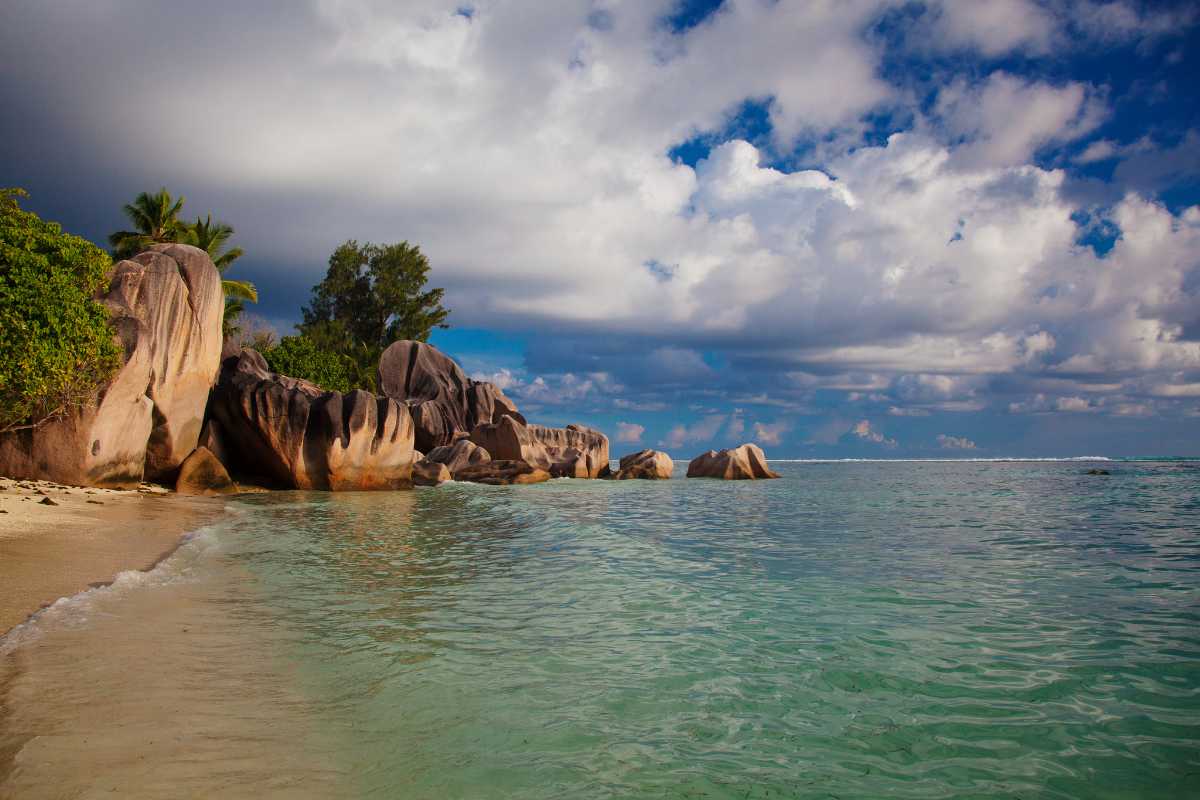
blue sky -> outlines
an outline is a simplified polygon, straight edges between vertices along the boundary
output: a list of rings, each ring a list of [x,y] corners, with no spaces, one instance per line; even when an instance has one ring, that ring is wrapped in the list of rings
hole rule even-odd
[[[1075,0],[769,2],[765,0],[566,0],[557,3],[342,0],[199,4],[119,0],[59,0],[5,7],[0,42],[15,68],[0,73],[0,183],[30,189],[30,208],[97,242],[122,223],[118,208],[139,191],[165,186],[186,196],[188,212],[212,213],[234,225],[246,254],[233,273],[260,286],[259,318],[286,333],[335,246],[346,239],[416,242],[429,255],[454,325],[433,339],[475,375],[496,381],[537,422],[593,424],[608,433],[618,454],[649,445],[685,458],[710,447],[757,440],[774,457],[934,457],[1200,454],[1200,98],[1200,14],[1193,3]]]

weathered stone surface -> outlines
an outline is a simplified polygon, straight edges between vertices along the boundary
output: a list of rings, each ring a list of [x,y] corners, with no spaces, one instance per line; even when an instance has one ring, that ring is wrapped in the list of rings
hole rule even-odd
[[[430,345],[420,342],[403,340],[392,343],[382,354],[378,370],[378,388],[383,395],[409,405],[414,423],[416,448],[424,453],[449,444],[468,434],[479,424],[497,422],[504,417],[511,417],[522,423],[526,420],[502,391],[490,383],[471,380],[454,361]]]
[[[210,450],[204,447],[197,447],[181,464],[176,484],[176,493],[188,495],[215,495],[234,494],[238,492],[238,488],[223,465]]]
[[[436,448],[427,455],[428,460],[444,464],[452,475],[462,469],[466,467],[491,461],[491,457],[488,451],[467,439],[459,439],[452,444]]]
[[[753,444],[744,444],[737,448],[718,451],[711,450],[693,459],[688,466],[687,477],[701,477],[731,480],[741,480],[775,478],[781,477],[768,468],[765,456],[762,449]]]
[[[535,425],[525,425],[510,417],[505,417],[495,423],[477,425],[471,433],[470,440],[486,450],[494,459],[523,461],[547,471],[555,477],[597,478],[608,472],[609,451],[607,437],[596,431],[574,424],[565,428],[551,428]]]
[[[612,477],[619,480],[636,479],[671,479],[674,467],[674,462],[668,455],[660,451],[646,449],[625,456],[620,459],[618,472]]]
[[[604,434],[584,426],[572,424],[562,428],[553,428],[537,425],[528,426],[531,437],[545,448],[550,463],[549,470],[556,477],[596,478],[608,475],[610,458],[608,438]]]
[[[451,471],[443,463],[432,461],[427,458],[418,460],[414,463],[412,471],[412,481],[415,485],[428,486],[435,486],[441,483],[452,479]]]
[[[196,447],[210,390],[219,368],[223,301],[219,274],[204,251],[185,245],[160,245],[114,266],[109,290],[101,299],[113,314],[113,326],[125,351],[123,368],[98,392],[95,402],[41,427],[0,437],[0,473],[17,477],[50,479],[64,483],[122,488],[135,488],[142,479],[171,480],[185,457]]]
[[[549,472],[520,460],[493,460],[488,462],[472,465],[459,470],[454,476],[455,480],[495,485],[524,484],[540,483],[552,478]]]
[[[356,490],[410,487],[414,457],[412,418],[404,404],[357,389],[347,394],[323,392],[311,383],[271,373],[260,353],[246,349],[236,358],[226,359],[209,410],[222,432],[222,438],[234,469],[267,478],[282,485],[302,489]]]

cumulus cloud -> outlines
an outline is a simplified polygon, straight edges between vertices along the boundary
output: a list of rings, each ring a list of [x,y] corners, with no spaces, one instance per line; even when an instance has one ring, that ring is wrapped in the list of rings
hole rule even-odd
[[[894,439],[886,436],[881,432],[875,429],[868,420],[861,420],[853,425],[841,438],[845,441],[852,443],[863,443],[881,446],[885,448],[894,448],[898,446],[898,442]]]
[[[201,7],[121,0],[110,3],[25,3],[6,10],[0,43],[19,71],[0,86],[6,170],[45,165],[101,186],[85,197],[115,209],[136,191],[167,184],[233,222],[267,304],[316,282],[326,254],[342,240],[415,241],[430,257],[456,326],[531,331],[527,368],[486,375],[519,402],[539,405],[605,403],[621,411],[653,412],[701,398],[709,406],[745,405],[744,432],[759,405],[801,411],[821,392],[858,392],[865,413],[898,417],[986,409],[1069,411],[1075,397],[1100,411],[1118,413],[1093,393],[1152,409],[1183,401],[1200,378],[1200,209],[1173,210],[1134,192],[1095,213],[1116,234],[1103,256],[1079,241],[1088,232],[1064,191],[1065,173],[1033,163],[1039,152],[1068,143],[1086,161],[1108,157],[1102,142],[1087,144],[1111,107],[1102,86],[995,71],[940,87],[930,107],[886,79],[885,48],[866,34],[889,5],[867,0],[823,4],[728,2],[705,23],[680,33],[663,26],[673,0],[605,4],[601,25],[589,0],[544,4],[479,4],[470,16],[444,0],[214,3]],[[919,24],[935,26],[951,48],[983,55],[1051,53],[1092,15],[1125,39],[1170,35],[1163,17],[1133,3],[932,1]],[[1135,188],[1155,186],[1194,163],[1194,138],[1118,152],[1117,180]],[[863,143],[867,115],[887,109],[921,118],[905,132]],[[729,132],[747,101],[761,105],[771,130],[758,137]],[[833,142],[799,170],[777,156],[806,141]],[[713,438],[704,421],[676,427],[662,440],[674,446]],[[694,168],[671,156],[673,147],[699,137],[713,146]]]
[[[780,444],[784,435],[790,428],[789,424],[782,422],[778,422],[769,424],[756,422],[753,427],[751,439],[758,444],[770,446],[776,446]]]
[[[678,448],[689,443],[710,441],[718,432],[726,419],[725,415],[716,414],[707,416],[690,425],[678,424],[671,428],[665,437],[658,442],[659,446],[671,448]]]
[[[1075,82],[1057,86],[1025,80],[1003,72],[994,72],[980,84],[972,86],[961,80],[949,85],[938,94],[936,113],[949,135],[966,143],[956,151],[956,158],[968,164],[980,166],[1010,166],[1027,163],[1040,148],[1050,143],[1072,141],[1094,130],[1103,120],[1108,111],[1094,88]]]
[[[943,449],[966,450],[971,450],[976,449],[976,443],[968,438],[952,436],[944,434],[939,434],[936,438],[939,447]]]
[[[616,438],[616,442],[636,444],[640,442],[645,432],[645,427],[639,424],[624,422],[616,422],[617,431]]]

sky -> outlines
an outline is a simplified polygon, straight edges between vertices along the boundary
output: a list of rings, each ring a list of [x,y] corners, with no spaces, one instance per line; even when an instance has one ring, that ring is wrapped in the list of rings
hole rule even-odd
[[[246,254],[229,274],[259,286],[259,321],[288,334],[335,247],[346,240],[417,243],[432,261],[431,285],[445,287],[451,327],[431,339],[474,375],[498,384],[534,422],[591,424],[609,434],[615,455],[651,446],[679,458],[752,440],[776,458],[1018,457],[1200,455],[1200,6],[1128,0],[554,0],[408,0],[211,0],[6,0],[0,3],[0,185],[29,189],[27,207],[98,243],[123,224],[120,205],[162,186],[186,197],[185,213],[213,215],[233,225]]]

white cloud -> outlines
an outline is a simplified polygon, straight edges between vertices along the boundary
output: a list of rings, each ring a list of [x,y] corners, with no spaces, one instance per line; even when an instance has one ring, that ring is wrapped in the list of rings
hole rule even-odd
[[[944,434],[939,434],[936,438],[939,447],[943,449],[971,450],[977,447],[976,443],[968,438],[952,436]]]
[[[842,438],[844,440],[861,442],[878,445],[888,448],[895,448],[898,444],[895,439],[887,437],[881,432],[874,429],[868,420],[862,420],[855,424],[846,432]]]
[[[1014,50],[1024,49],[1034,53],[1042,53],[1048,50],[1057,29],[1057,22],[1044,6],[1029,0],[944,0],[935,4],[937,16],[934,31],[934,42],[944,47],[977,49],[986,55],[995,56]]]
[[[742,102],[767,100],[776,145],[801,136],[856,145],[865,113],[885,107],[921,114],[921,105],[884,78],[882,49],[863,33],[885,4],[863,0],[829,3],[728,2],[707,23],[676,36],[659,23],[676,5],[670,0],[609,4],[611,30],[588,27],[592,2],[479,5],[470,20],[449,0],[226,4],[217,9],[128,0],[119,15],[103,4],[20,3],[8,12],[0,43],[22,69],[22,109],[12,115],[79,139],[38,157],[53,162],[73,152],[134,188],[166,183],[236,224],[249,262],[285,264],[275,281],[310,286],[324,269],[323,256],[342,240],[415,241],[429,255],[456,327],[508,327],[587,342],[569,369],[488,375],[521,403],[607,402],[623,410],[660,410],[707,391],[709,407],[733,396],[791,404],[821,389],[854,390],[892,416],[983,408],[997,376],[1018,384],[1013,410],[1048,410],[1087,393],[1073,383],[1177,387],[1195,384],[1200,366],[1195,252],[1200,252],[1200,209],[1177,213],[1132,193],[1102,215],[1121,235],[1103,259],[1081,244],[1063,172],[1029,164],[1040,148],[1083,140],[1107,113],[1103,92],[1076,80],[1047,83],[999,72],[941,87],[931,119],[879,146],[823,150],[819,170],[774,169],[760,148],[736,137],[720,141],[695,169],[669,159],[669,149],[692,136],[721,130]],[[1134,37],[1168,30],[1163,17],[1127,3],[956,2],[931,3],[930,19],[951,46],[986,54],[1052,52],[1089,14]],[[1148,184],[1191,165],[1188,138],[1167,153],[1152,142],[1121,151],[1121,166]],[[777,378],[779,386],[717,385],[744,365]],[[617,397],[634,363],[638,380],[664,387],[656,396]],[[624,351],[601,366],[589,360],[622,336]],[[700,441],[695,426],[678,426],[667,441]],[[1080,157],[1099,158],[1104,142],[1095,142]]]
[[[640,442],[645,431],[645,427],[639,424],[623,422],[617,422],[617,430],[616,441],[622,443],[628,443],[635,444]]]
[[[777,446],[781,443],[783,435],[790,429],[790,425],[783,422],[779,422],[768,424],[757,422],[753,425],[752,439],[755,443],[768,446]]]
[[[979,85],[970,86],[960,79],[939,91],[936,113],[949,136],[966,141],[956,152],[956,159],[971,166],[1014,166],[1028,162],[1040,148],[1050,143],[1072,141],[1094,130],[1107,114],[1104,103],[1090,87],[1074,82],[1056,86],[1029,81],[1003,72],[995,72]]]
[[[1091,142],[1075,159],[1077,162],[1085,164],[1108,160],[1117,156],[1119,151],[1117,146],[1110,140],[1102,139]]]
[[[681,424],[676,424],[658,444],[663,447],[676,448],[692,442],[706,442],[712,439],[719,431],[726,418],[724,415],[716,414],[707,416],[689,426]]]

